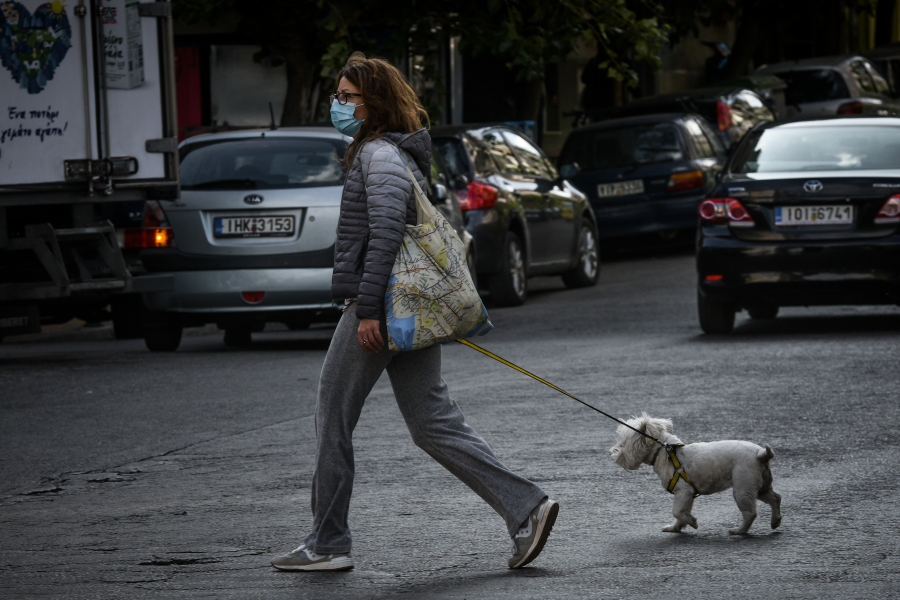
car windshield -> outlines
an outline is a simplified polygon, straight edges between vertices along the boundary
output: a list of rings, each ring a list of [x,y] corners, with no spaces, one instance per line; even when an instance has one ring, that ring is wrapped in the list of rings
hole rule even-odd
[[[576,134],[565,147],[559,161],[560,166],[577,163],[581,171],[592,171],[653,163],[679,161],[685,159],[681,140],[676,127],[670,123],[649,123],[623,127],[599,129]]]
[[[787,88],[785,92],[785,100],[788,105],[796,105],[804,103],[816,102],[848,98],[849,94],[845,83],[838,72],[830,69],[819,69],[817,70],[804,70],[776,73],[776,75],[787,83]]]
[[[731,171],[737,173],[787,172],[795,171],[897,169],[900,164],[900,128],[887,126],[844,126],[795,127],[775,128],[752,134],[737,150]]]
[[[344,172],[337,158],[343,156],[345,145],[342,141],[323,138],[259,138],[230,139],[188,145],[181,150],[181,165],[180,169],[182,189],[207,189],[211,190],[230,189],[268,189],[331,186],[342,185]]]

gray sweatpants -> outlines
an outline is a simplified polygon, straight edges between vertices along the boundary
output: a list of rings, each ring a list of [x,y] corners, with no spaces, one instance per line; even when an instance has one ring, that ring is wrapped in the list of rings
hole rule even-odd
[[[342,553],[351,551],[352,539],[348,524],[348,514],[354,475],[352,436],[366,398],[384,370],[387,370],[400,410],[415,443],[485,500],[505,521],[511,536],[515,533],[531,512],[547,494],[537,485],[509,471],[495,456],[486,442],[467,424],[459,407],[451,397],[441,375],[441,349],[439,345],[413,352],[392,352],[388,350],[386,329],[382,321],[383,348],[376,354],[369,354],[359,347],[357,333],[359,321],[355,316],[355,302],[342,315],[327,353],[320,378],[315,419],[317,440],[316,465],[313,476],[311,502],[314,526],[304,542],[310,549],[321,554]]]

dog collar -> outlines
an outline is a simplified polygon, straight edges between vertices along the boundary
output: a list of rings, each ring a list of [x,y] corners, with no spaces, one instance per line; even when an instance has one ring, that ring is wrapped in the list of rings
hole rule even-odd
[[[683,442],[675,444],[666,444],[665,448],[669,459],[675,468],[675,472],[667,488],[667,492],[674,494],[674,489],[680,477],[695,491],[695,498],[700,495],[695,485],[689,479],[684,468],[680,463],[676,454],[676,448],[684,446]],[[654,463],[656,456],[654,455]],[[659,450],[656,451],[658,455]]]

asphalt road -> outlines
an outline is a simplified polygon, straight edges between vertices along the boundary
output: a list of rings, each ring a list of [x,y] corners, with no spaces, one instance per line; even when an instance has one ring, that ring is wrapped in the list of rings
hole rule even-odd
[[[490,310],[496,330],[476,342],[619,417],[642,412],[671,419],[684,442],[742,439],[773,446],[774,487],[783,497],[784,525],[772,532],[765,504],[749,536],[728,536],[741,517],[729,492],[697,499],[693,510],[700,527],[678,535],[660,532],[671,520],[672,501],[649,468],[627,473],[608,459],[615,424],[575,402],[463,346],[444,348],[444,375],[469,421],[508,466],[541,484],[561,505],[560,518],[541,557],[524,570],[507,570],[509,542],[502,522],[481,500],[411,443],[385,377],[370,396],[355,434],[357,473],[351,519],[356,569],[346,573],[281,573],[268,566],[270,556],[295,548],[308,529],[316,382],[331,330],[258,333],[250,350],[229,350],[212,330],[193,332],[175,354],[150,354],[139,340],[111,341],[108,329],[62,331],[5,340],[0,352],[0,598],[433,598],[887,598],[900,596],[900,513],[898,499],[900,309],[893,307],[789,309],[772,322],[758,322],[741,315],[732,336],[702,336],[697,323],[692,255],[679,251],[627,255],[605,263],[598,287],[567,291],[557,277],[533,280],[525,307]]]

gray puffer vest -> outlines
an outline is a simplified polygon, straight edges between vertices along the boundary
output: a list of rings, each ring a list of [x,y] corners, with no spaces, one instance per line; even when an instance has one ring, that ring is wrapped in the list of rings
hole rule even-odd
[[[359,149],[348,171],[343,190],[337,234],[331,296],[337,302],[355,298],[357,302],[356,314],[358,318],[380,319],[384,312],[384,299],[388,280],[405,231],[405,225],[416,223],[416,211],[412,193],[412,185],[404,166],[393,145],[384,139],[376,139],[365,144]],[[411,134],[387,133],[381,135],[400,147],[421,188],[426,191],[424,174],[431,169],[431,140],[427,131],[422,129]]]

